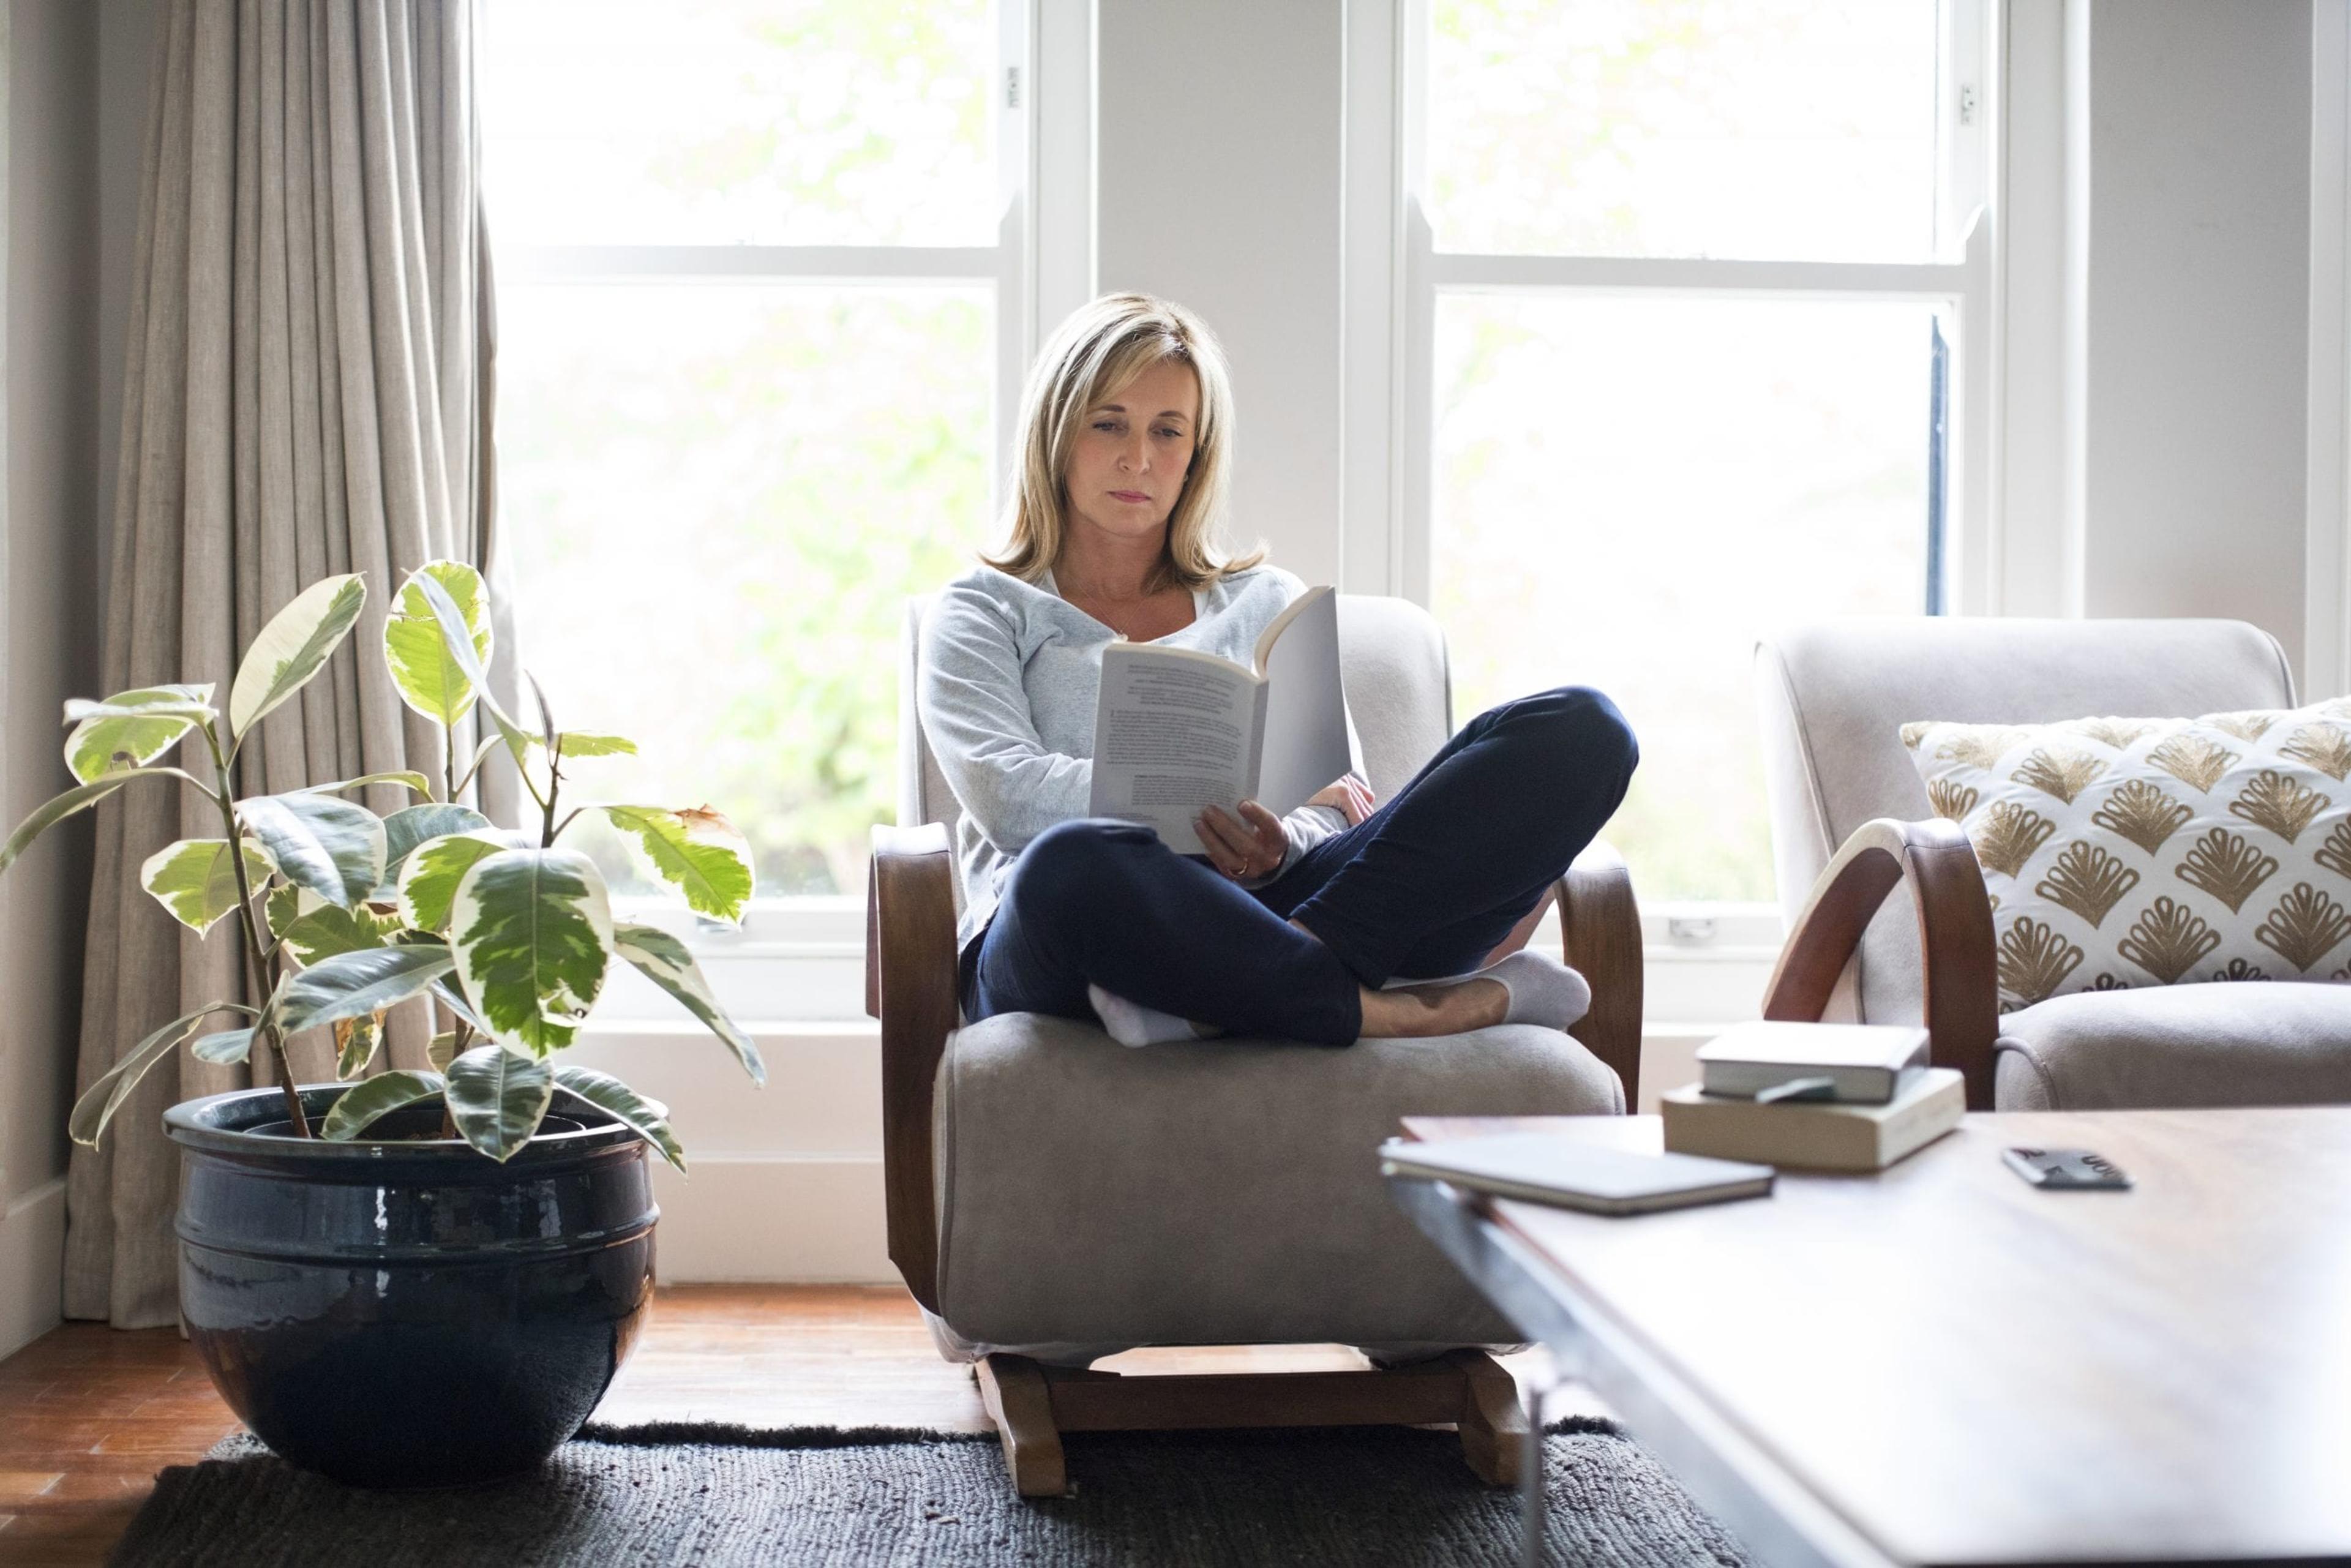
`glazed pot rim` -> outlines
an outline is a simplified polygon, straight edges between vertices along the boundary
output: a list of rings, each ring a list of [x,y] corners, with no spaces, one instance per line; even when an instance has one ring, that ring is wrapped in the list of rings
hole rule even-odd
[[[234,1113],[248,1107],[269,1110],[264,1122],[283,1122],[284,1096],[278,1086],[232,1091],[182,1102],[166,1109],[162,1118],[167,1136],[182,1145],[215,1152],[327,1161],[465,1158],[497,1167],[463,1139],[392,1140],[301,1138],[225,1124]],[[638,1134],[627,1125],[574,1095],[575,1106],[556,1113],[577,1117],[584,1112],[599,1119],[569,1130],[543,1131],[534,1135],[505,1164],[509,1167],[520,1162],[565,1157],[636,1142]],[[321,1118],[350,1083],[307,1083],[298,1086],[307,1114]],[[667,1116],[666,1107],[647,1100],[657,1113]],[[569,1093],[558,1085],[559,1097]]]

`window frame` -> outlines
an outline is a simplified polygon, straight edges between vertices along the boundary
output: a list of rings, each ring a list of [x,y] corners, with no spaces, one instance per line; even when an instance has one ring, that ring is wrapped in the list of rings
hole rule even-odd
[[[1503,255],[1438,251],[1426,207],[1429,0],[1350,0],[1345,143],[1349,161],[1345,340],[1350,371],[1344,436],[1348,488],[1342,578],[1352,591],[1395,593],[1427,606],[1432,592],[1436,308],[1440,295],[1485,294],[1865,299],[1927,303],[1947,308],[1953,320],[1946,503],[1946,613],[1998,612],[2000,552],[1995,398],[2002,344],[1999,254],[2004,0],[1939,0],[1938,7],[1938,232],[1945,253],[1932,261],[1907,263]],[[1727,1011],[1719,966],[1737,966],[1759,998],[1782,918],[1779,905],[1759,901],[1662,901],[1644,905],[1651,1017],[1689,1023],[1751,1016],[1751,1008]]]
[[[993,290],[995,387],[989,434],[991,514],[1001,507],[1022,383],[1044,329],[1092,295],[1092,9],[1090,0],[998,0],[998,54],[992,78],[997,127],[997,241],[987,246],[505,245],[493,256],[502,289],[583,284],[776,283],[849,285],[945,282],[986,285]],[[662,925],[687,941],[737,1017],[765,1021],[842,1019],[862,1015],[862,894],[779,894],[754,899],[738,928],[727,928],[655,898],[615,901],[628,917]],[[675,1005],[632,975],[617,976],[597,1021],[622,1023],[673,1016]]]

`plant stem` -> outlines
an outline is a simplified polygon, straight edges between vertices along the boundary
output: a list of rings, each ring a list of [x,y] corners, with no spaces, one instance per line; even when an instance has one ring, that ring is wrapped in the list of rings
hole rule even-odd
[[[242,832],[235,815],[227,763],[213,722],[203,726],[214,767],[216,790],[212,797],[222,816],[239,895],[238,911],[251,980],[256,988],[256,1005],[262,1009],[256,1031],[272,1055],[289,1120],[298,1137],[312,1138],[312,1133],[276,1021],[268,1010],[278,955],[263,947],[254,913],[254,895],[244,858]]]
[[[542,849],[552,848],[558,831],[555,816],[560,786],[560,754],[561,736],[555,725],[543,691],[534,675],[526,669],[524,677],[529,681],[538,710],[549,778],[549,788],[542,807]]]
[[[444,1140],[455,1139],[459,1134],[454,1120],[454,1113],[446,1086],[446,1075],[444,1071],[444,1088],[443,1097],[443,1113],[439,1135]],[[454,1039],[452,1050],[452,1063],[456,1055],[462,1054],[471,1041],[473,1032],[470,1025],[461,1017],[454,1019]]]
[[[561,779],[559,745],[551,743],[547,748],[549,787],[542,806],[542,848],[552,848],[559,829],[555,820]]]

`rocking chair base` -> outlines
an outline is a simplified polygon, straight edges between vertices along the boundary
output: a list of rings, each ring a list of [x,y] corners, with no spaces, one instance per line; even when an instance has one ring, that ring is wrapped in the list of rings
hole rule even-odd
[[[1458,1350],[1431,1360],[1400,1367],[1357,1371],[1139,1375],[1049,1366],[1019,1355],[990,1354],[975,1368],[985,1406],[997,1428],[1015,1490],[1023,1497],[1065,1496],[1069,1490],[1061,1433],[1081,1431],[1379,1425],[1457,1425],[1466,1461],[1482,1481],[1496,1487],[1516,1484],[1530,1430],[1511,1376],[1484,1351]]]

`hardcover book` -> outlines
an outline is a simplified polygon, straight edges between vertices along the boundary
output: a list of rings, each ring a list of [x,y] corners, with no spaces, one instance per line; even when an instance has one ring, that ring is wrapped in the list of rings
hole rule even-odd
[[[1840,1171],[1874,1171],[1890,1166],[1958,1125],[1966,1109],[1962,1074],[1951,1069],[1926,1069],[1891,1102],[1880,1105],[1792,1101],[1760,1104],[1750,1099],[1712,1096],[1692,1084],[1660,1097],[1666,1147],[1678,1152],[1769,1164],[1777,1167]]]
[[[1711,1095],[1748,1098],[1803,1080],[1827,1080],[1825,1084],[1808,1085],[1804,1097],[1882,1105],[1914,1081],[1928,1061],[1928,1031],[1914,1026],[1851,1025],[1761,1021],[1738,1025],[1698,1050],[1703,1089]]]

